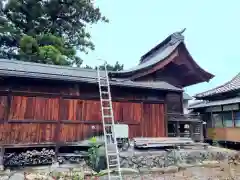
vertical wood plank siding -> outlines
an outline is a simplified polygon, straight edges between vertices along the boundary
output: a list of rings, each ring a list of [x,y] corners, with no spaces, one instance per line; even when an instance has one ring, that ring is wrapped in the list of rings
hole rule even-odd
[[[63,142],[71,142],[78,141],[91,136],[98,134],[102,131],[100,106],[100,102],[96,100],[87,100],[39,97],[13,96],[11,98],[10,111],[8,123],[3,123],[6,110],[7,96],[0,96],[0,117],[1,121],[0,126],[0,143],[8,144],[25,143],[39,143],[54,142],[58,141]],[[115,121],[121,123],[125,123],[129,125],[129,133],[130,139],[137,136],[152,137],[159,137],[165,135],[164,104],[150,104],[134,102],[113,102],[113,106]]]
[[[83,101],[79,100],[62,99],[60,100],[59,111],[59,120],[70,120],[74,121],[78,120],[82,120],[83,116],[83,108],[84,106]]]
[[[19,120],[27,119],[34,120],[58,120],[59,118],[59,99],[57,98],[52,98],[34,97],[14,96],[12,97],[9,120],[10,119]]]
[[[7,96],[0,96],[0,123],[3,123],[4,122],[4,118],[6,115],[7,109],[6,109],[8,105],[7,104]]]
[[[35,123],[37,124],[24,123],[18,124],[16,123],[12,124],[8,123],[10,124],[0,124],[0,143],[3,144],[15,144],[22,143],[24,144],[39,143],[54,142],[54,134],[56,126],[57,125],[51,124],[41,124]]]

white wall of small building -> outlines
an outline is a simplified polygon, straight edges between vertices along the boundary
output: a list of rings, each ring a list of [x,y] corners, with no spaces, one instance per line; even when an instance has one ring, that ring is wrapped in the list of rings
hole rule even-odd
[[[184,114],[188,114],[189,113],[188,106],[188,101],[190,100],[183,100],[183,110]]]
[[[192,101],[192,97],[188,95],[188,94],[184,92],[183,95],[183,113],[185,114],[189,114],[190,111],[188,109],[189,105],[189,101],[190,103]]]

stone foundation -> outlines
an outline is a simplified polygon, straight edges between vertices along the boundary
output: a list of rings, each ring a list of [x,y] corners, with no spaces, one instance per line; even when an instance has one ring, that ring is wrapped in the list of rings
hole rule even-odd
[[[230,156],[234,156],[234,152],[225,152],[206,150],[173,150],[169,152],[164,151],[156,152],[145,152],[131,153],[133,154],[127,153],[121,153],[120,158],[121,167],[126,168],[131,168],[140,170],[143,169],[160,168],[179,165],[180,164],[186,164],[191,165],[198,164],[204,161],[221,161],[228,160]]]
[[[127,152],[120,152],[120,160],[122,169],[122,173],[126,178],[126,175],[139,176],[139,178],[145,174],[148,175],[144,177],[152,176],[150,175],[156,173],[163,175],[177,173],[181,171],[183,172],[189,168],[198,168],[198,174],[202,174],[202,170],[211,168],[220,167],[222,170],[221,162],[225,161],[227,166],[229,162],[234,162],[238,164],[240,158],[239,154],[235,151],[225,151],[222,149],[218,149],[210,148],[207,150],[183,150],[161,151],[137,151],[131,150]],[[49,179],[52,175],[61,173],[62,178],[67,174],[71,174],[75,172],[85,176],[83,177],[95,177],[96,173],[89,167],[83,158],[70,157],[68,158],[63,158],[65,161],[65,163],[61,164],[56,163],[51,166],[35,167],[24,168],[24,173],[22,170],[18,172],[13,172],[5,170],[0,177],[0,179],[10,179],[14,176],[14,179],[28,179],[28,180],[37,178]],[[108,170],[104,170],[99,174],[107,174]],[[201,166],[206,168],[192,167],[194,166]],[[110,170],[114,173],[114,168]],[[103,158],[103,162],[105,162],[105,158]],[[192,169],[189,171],[193,171]],[[12,177],[9,176],[13,175]]]
[[[129,168],[134,169],[139,171],[144,169],[165,168],[163,167],[177,166],[180,164],[191,165],[198,164],[204,161],[221,161],[228,160],[230,156],[233,157],[238,152],[232,151],[227,151],[220,148],[209,148],[207,149],[195,149],[175,150],[165,151],[161,150],[157,151],[139,151],[131,149],[128,151],[120,153],[120,163],[122,168]],[[54,152],[45,150],[41,152],[34,151],[30,153],[28,152],[20,154],[16,156],[12,156],[11,158],[6,158],[5,161],[6,165],[31,165],[30,163],[37,164],[34,162],[42,163],[46,163],[52,164],[52,159],[54,156]],[[84,168],[86,158],[73,156],[74,157],[58,157],[58,162],[61,164],[77,164]],[[102,157],[95,171],[99,171],[106,168],[106,161],[104,157],[104,153],[100,155]],[[40,158],[36,155],[41,155]],[[101,151],[105,152],[103,148]],[[231,159],[236,159],[235,157]]]

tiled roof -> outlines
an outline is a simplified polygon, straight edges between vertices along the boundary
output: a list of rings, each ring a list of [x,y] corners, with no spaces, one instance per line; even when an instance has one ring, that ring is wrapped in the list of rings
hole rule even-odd
[[[150,67],[165,59],[172,54],[172,53],[178,46],[181,42],[180,41],[174,44],[175,45],[167,46],[165,47],[160,49],[154,53],[155,54],[150,57],[149,56],[149,60],[142,63],[129,69],[116,72],[111,73],[114,74],[118,74],[134,72],[140,70]]]
[[[192,104],[190,104],[188,109],[195,109],[208,107],[215,106],[224,105],[231,104],[240,103],[240,97],[234,97],[236,98],[231,98],[223,100],[211,101],[208,102],[204,101]]]
[[[240,73],[233,78],[233,79],[222,85],[212,89],[195,95],[196,98],[201,98],[211,96],[218,94],[224,93],[236,90],[239,90],[240,88]]]
[[[62,66],[50,65],[35,63],[19,61],[14,60],[0,59],[0,76],[4,76],[8,77],[10,76],[17,77],[21,77],[37,79],[59,80],[63,81],[82,82],[93,83],[97,83],[97,71],[92,69],[87,69],[72,67]],[[162,81],[156,82],[137,82],[126,79],[115,79],[110,79],[110,84],[113,85],[120,86],[133,87],[151,89],[166,90],[181,91],[183,90],[172,85]],[[103,73],[105,72],[100,72]]]
[[[136,79],[140,77],[138,76],[145,76],[149,73],[154,73],[152,72],[159,70],[157,69],[162,69],[176,59],[177,58],[168,58],[172,55],[176,55],[173,53],[180,52],[176,50],[181,50],[185,51],[185,52],[189,58],[183,58],[181,59],[186,59],[192,61],[193,66],[192,66],[194,69],[192,75],[196,77],[191,79],[193,80],[186,83],[182,83],[183,87],[190,85],[191,85],[202,82],[208,81],[214,77],[215,76],[206,71],[199,66],[193,59],[187,49],[184,42],[184,37],[182,34],[185,30],[185,29],[179,32],[176,32],[170,35],[164,40],[149,51],[141,57],[140,62],[140,64],[129,69],[124,70],[120,71],[111,72],[110,75],[112,77],[121,78],[126,77],[124,78]],[[180,56],[180,53],[175,53],[179,55],[176,56]],[[152,69],[152,71],[146,71],[150,69]],[[154,65],[158,65],[157,67]],[[155,66],[156,68],[153,67]]]
[[[182,35],[183,31],[179,32],[177,32],[172,34],[169,36],[162,42],[158,45],[156,46],[147,53],[141,57],[140,64],[137,66],[135,66],[132,68],[125,70],[114,72],[111,74],[121,74],[130,73],[147,68],[152,66],[165,59],[172,54],[175,49],[182,43],[184,42],[184,36]]]

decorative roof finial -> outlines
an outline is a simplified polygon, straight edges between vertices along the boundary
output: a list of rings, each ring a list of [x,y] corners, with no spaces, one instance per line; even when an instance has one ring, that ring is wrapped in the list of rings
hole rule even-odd
[[[186,28],[182,29],[179,33],[181,34],[185,32]]]
[[[180,41],[184,42],[182,41],[184,41],[184,36],[182,34],[186,29],[185,27],[184,29],[178,32],[176,32],[171,35],[171,39],[169,43],[171,45],[172,45]]]

